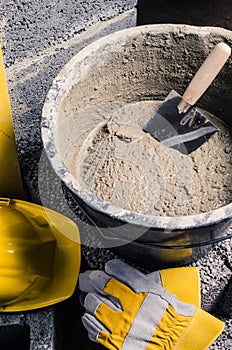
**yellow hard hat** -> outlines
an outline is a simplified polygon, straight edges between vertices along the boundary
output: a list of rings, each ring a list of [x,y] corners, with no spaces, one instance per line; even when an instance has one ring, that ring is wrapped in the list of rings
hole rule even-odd
[[[12,312],[29,310],[46,306],[59,302],[66,299],[72,295],[75,289],[79,274],[81,254],[80,247],[80,239],[78,227],[74,222],[65,216],[51,210],[38,205],[23,201],[4,198],[0,198],[0,311]]]

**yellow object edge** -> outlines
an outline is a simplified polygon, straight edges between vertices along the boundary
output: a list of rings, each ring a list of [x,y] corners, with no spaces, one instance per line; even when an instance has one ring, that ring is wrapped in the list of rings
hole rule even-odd
[[[178,267],[175,268],[160,270],[160,274],[163,288],[167,289],[171,293],[176,295],[180,301],[195,305],[197,307],[201,307],[200,281],[200,276],[198,267]]]
[[[175,346],[174,346],[173,350],[206,350],[217,338],[222,332],[225,326],[224,322],[216,318],[202,309],[197,308],[195,313],[189,326],[183,334]]]
[[[0,47],[0,170],[0,197],[8,197],[21,199],[25,199],[25,192],[23,186],[18,157],[16,146],[14,130],[12,116],[5,72],[3,56],[1,46]]]
[[[56,253],[53,269],[53,277],[45,290],[35,299],[20,300],[20,298],[14,303],[4,305],[0,305],[0,312],[19,312],[31,310],[49,306],[67,299],[72,296],[76,287],[80,269],[81,259],[80,234],[78,226],[69,218],[57,212],[39,205],[20,200],[5,198],[0,198],[0,206],[10,207],[14,210],[17,210],[26,216],[35,227],[38,224],[44,226],[44,229],[48,231],[48,234],[52,234],[56,240],[57,244]],[[41,239],[46,239],[44,235]]]

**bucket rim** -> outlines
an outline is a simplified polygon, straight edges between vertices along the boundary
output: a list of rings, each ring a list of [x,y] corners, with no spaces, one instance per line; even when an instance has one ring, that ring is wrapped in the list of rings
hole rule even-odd
[[[107,46],[112,45],[114,41],[121,40],[141,34],[145,34],[151,32],[155,34],[173,31],[177,34],[196,34],[202,37],[209,36],[215,34],[222,36],[225,40],[230,40],[232,43],[232,31],[220,27],[206,26],[199,26],[183,24],[168,24],[149,24],[120,30],[96,40],[82,49],[69,61],[64,66],[55,78],[47,94],[42,111],[41,128],[41,132],[42,140],[45,152],[53,168],[58,176],[69,190],[82,200],[92,209],[102,213],[114,220],[115,219],[130,224],[147,228],[156,228],[168,230],[179,230],[203,227],[216,224],[220,222],[232,219],[232,203],[226,205],[217,209],[202,213],[190,215],[178,216],[156,216],[141,214],[115,206],[103,200],[90,191],[86,188],[81,187],[75,178],[69,171],[60,157],[56,146],[54,130],[58,117],[59,106],[58,101],[61,101],[61,97],[65,92],[64,87],[67,83],[67,74],[69,73],[92,52],[98,50],[103,46]],[[69,91],[77,82],[75,84],[69,86]]]

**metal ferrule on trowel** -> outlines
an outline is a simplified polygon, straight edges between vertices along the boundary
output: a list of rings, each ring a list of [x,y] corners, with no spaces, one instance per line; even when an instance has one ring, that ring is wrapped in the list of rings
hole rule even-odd
[[[180,121],[180,124],[183,125],[187,125],[190,127],[194,129],[196,129],[207,123],[209,120],[195,107],[190,106],[193,107],[188,109],[190,109],[184,116]]]

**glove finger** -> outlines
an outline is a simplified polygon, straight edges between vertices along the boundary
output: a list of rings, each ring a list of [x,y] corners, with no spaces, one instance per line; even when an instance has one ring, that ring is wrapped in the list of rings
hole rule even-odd
[[[84,302],[86,295],[86,293],[82,292],[81,292],[79,296],[79,301],[82,307],[84,307]]]
[[[119,300],[110,295],[107,296],[107,297],[109,301],[111,301],[114,306],[115,310],[122,311],[122,306]]]
[[[112,259],[106,263],[105,267],[106,273],[114,277],[121,282],[132,288],[136,292],[138,288],[138,284],[141,285],[146,285],[147,281],[147,277],[141,272],[133,267],[118,259]]]
[[[89,339],[95,342],[96,342],[98,341],[98,337],[100,332],[105,332],[106,334],[110,334],[110,333],[106,327],[96,319],[93,315],[86,313],[85,313],[82,317],[81,319],[84,326],[88,333],[88,335]]]
[[[92,283],[89,276],[92,271],[88,270],[88,271],[79,274],[79,289],[84,292],[92,292],[94,287],[93,288]]]
[[[102,304],[106,305],[111,309],[117,311],[122,311],[121,305],[120,307],[119,307],[112,302],[108,297],[101,295],[93,293],[88,293],[85,298],[84,302],[84,306],[87,312],[91,314],[95,315],[99,306]]]
[[[103,295],[106,295],[104,291],[105,286],[111,278],[111,277],[107,275],[104,271],[98,270],[90,270],[92,271],[87,271],[79,275],[79,289],[84,292],[87,293],[99,293]],[[108,299],[112,301],[116,308],[121,309],[121,305],[119,301],[112,296],[108,294]],[[83,307],[84,304],[84,300],[81,292],[80,298],[80,302]]]
[[[120,277],[125,279],[131,279],[131,275],[135,276],[137,278],[143,278],[145,275],[143,273],[131,266],[119,259],[113,259],[106,262],[105,266],[105,270],[107,273],[116,277]]]
[[[79,288],[81,291],[89,293],[90,292],[98,292],[103,293],[104,287],[111,277],[108,276],[104,271],[98,270],[90,270],[79,274]]]
[[[126,285],[130,288],[137,293],[142,292],[151,292],[155,291],[160,292],[162,291],[162,284],[156,282],[161,280],[159,276],[158,277],[159,272],[153,272],[151,275],[149,274],[146,275],[129,265],[118,259],[112,259],[106,263],[105,268],[107,273]]]
[[[114,329],[114,325],[119,323],[122,313],[121,308],[120,310],[116,308],[108,298],[97,294],[89,293],[88,293],[85,299],[85,306],[86,310],[88,313],[93,315],[100,322],[110,331]]]
[[[160,273],[159,271],[155,271],[153,272],[152,272],[146,275],[148,279],[150,279],[154,281],[156,283],[160,285],[162,285],[162,281],[161,278]]]

